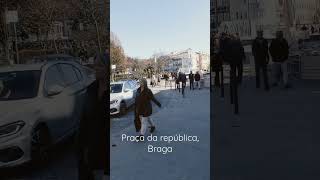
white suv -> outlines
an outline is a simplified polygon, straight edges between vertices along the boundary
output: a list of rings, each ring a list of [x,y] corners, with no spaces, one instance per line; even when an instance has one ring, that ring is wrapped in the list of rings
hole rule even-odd
[[[85,102],[87,87],[95,80],[88,76],[82,65],[74,61],[57,61],[49,61],[41,63],[26,65],[18,65],[0,68],[0,167],[8,167],[22,164],[34,158],[45,157],[48,148],[75,133],[78,129],[80,120]]]

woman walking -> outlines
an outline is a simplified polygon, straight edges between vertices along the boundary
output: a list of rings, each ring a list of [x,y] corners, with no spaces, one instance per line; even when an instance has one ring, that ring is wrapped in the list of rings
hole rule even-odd
[[[137,91],[137,95],[135,101],[135,117],[136,131],[140,133],[140,136],[144,136],[145,132],[146,132],[148,123],[150,124],[151,128],[150,132],[153,133],[155,129],[155,126],[151,118],[152,112],[152,106],[151,101],[152,101],[161,108],[161,105],[159,101],[155,99],[155,98],[152,92],[147,86],[147,80],[145,79],[141,79],[140,82],[140,86]],[[136,126],[138,125],[139,127],[140,122],[136,122],[140,120],[141,122],[141,128]]]

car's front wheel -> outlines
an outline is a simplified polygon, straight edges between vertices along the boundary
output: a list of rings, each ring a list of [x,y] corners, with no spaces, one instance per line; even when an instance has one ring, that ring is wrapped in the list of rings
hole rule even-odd
[[[31,146],[31,156],[33,163],[35,163],[37,165],[41,165],[48,162],[49,160],[49,149],[51,142],[50,134],[48,129],[46,126],[42,125],[40,125],[35,128],[32,133]]]
[[[120,105],[120,115],[125,115],[127,110],[127,106],[125,102],[121,102]]]

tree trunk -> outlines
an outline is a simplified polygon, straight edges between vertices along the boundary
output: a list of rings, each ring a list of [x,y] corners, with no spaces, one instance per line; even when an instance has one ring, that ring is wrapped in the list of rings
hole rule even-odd
[[[59,51],[57,47],[55,38],[54,36],[53,41],[56,53],[57,54],[59,54]]]

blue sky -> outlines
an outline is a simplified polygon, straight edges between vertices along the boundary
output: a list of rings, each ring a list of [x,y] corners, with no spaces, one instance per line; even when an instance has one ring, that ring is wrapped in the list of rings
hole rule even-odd
[[[151,57],[154,53],[161,52],[168,52],[190,48],[194,50],[209,53],[210,47],[210,0],[111,0],[110,9],[110,21],[111,31],[117,35],[121,42],[127,56],[145,58]]]

